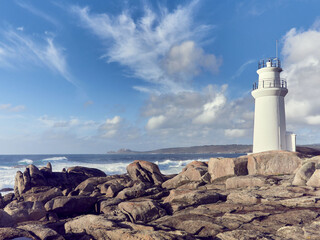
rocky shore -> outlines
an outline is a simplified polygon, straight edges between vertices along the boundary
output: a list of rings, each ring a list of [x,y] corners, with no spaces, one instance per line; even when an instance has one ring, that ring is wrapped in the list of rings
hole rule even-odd
[[[111,240],[126,239],[130,240],[213,239],[229,240],[248,239],[320,239],[320,156],[308,157],[300,154],[280,151],[274,151],[233,158],[213,158],[208,162],[191,162],[179,174],[167,176],[161,173],[157,165],[146,161],[135,161],[127,166],[127,174],[109,176],[97,169],[81,167],[74,167],[53,173],[51,164],[39,169],[33,165],[29,165],[24,172],[17,171],[14,192],[0,197],[0,239],[12,239],[20,237],[27,239],[46,239],[73,240],[106,239]]]

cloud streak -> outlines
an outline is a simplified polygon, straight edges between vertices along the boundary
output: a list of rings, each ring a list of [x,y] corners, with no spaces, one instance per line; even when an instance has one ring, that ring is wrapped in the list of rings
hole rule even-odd
[[[194,26],[192,21],[193,17],[193,10],[198,1],[193,1],[188,6],[180,7],[171,12],[164,8],[160,8],[160,15],[148,8],[146,8],[143,16],[138,19],[134,19],[130,16],[129,11],[123,11],[119,16],[113,16],[106,14],[98,14],[92,13],[88,7],[82,8],[78,6],[72,7],[72,12],[76,14],[81,20],[84,26],[89,29],[97,36],[101,39],[106,48],[102,58],[106,58],[108,62],[116,62],[130,69],[132,76],[143,80],[156,86],[162,92],[175,92],[184,91],[187,83],[192,76],[199,74],[201,70],[209,70],[217,72],[221,63],[221,59],[212,54],[205,54],[203,49],[197,45],[195,40],[202,34],[213,27],[205,25]],[[142,86],[134,86],[137,90],[141,89],[146,92],[146,87]],[[184,59],[184,63],[178,61]]]
[[[19,31],[19,32],[12,30],[2,30],[0,33],[1,34],[0,45],[0,59],[1,67],[10,68],[22,68],[31,64],[38,66],[44,66],[57,73],[61,75],[65,79],[69,82],[76,86],[78,85],[69,72],[63,48],[59,47],[55,44],[54,39],[50,37],[48,37],[37,39],[31,37]]]

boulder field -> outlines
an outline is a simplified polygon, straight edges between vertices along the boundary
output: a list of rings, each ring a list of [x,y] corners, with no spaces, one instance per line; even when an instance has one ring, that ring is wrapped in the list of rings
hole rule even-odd
[[[19,238],[39,240],[90,240],[117,240],[121,239],[132,240],[168,240],[175,239],[198,240],[279,239],[320,239],[320,156],[310,158],[294,153],[282,151],[272,151],[234,158],[213,158],[206,162],[195,161],[188,164],[178,175],[163,175],[156,164],[146,161],[137,160],[127,166],[127,174],[106,176],[101,170],[77,166],[58,172],[53,172],[51,164],[39,169],[33,165],[27,166],[24,172],[18,171],[15,178],[14,192],[0,197],[0,240]]]

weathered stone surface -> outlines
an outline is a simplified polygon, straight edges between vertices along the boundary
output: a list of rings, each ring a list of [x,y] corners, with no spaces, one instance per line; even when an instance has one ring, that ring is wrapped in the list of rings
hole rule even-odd
[[[12,218],[8,213],[3,210],[0,210],[0,228],[5,227],[10,227],[14,226],[15,223],[14,222]]]
[[[219,178],[229,176],[237,176],[246,175],[248,174],[247,165],[247,157],[241,157],[237,158],[212,158],[209,160],[208,167],[208,171],[211,176],[211,182]]]
[[[233,203],[236,204],[256,204],[261,202],[261,196],[254,193],[248,192],[244,192],[240,191],[242,192],[231,192],[227,197],[227,202]]]
[[[196,206],[201,204],[205,204],[214,203],[222,199],[221,195],[213,191],[194,190],[171,190],[169,196],[164,199],[164,203],[169,203],[171,206],[173,211],[176,211],[184,208],[188,206]]]
[[[299,240],[304,239],[304,232],[301,227],[295,226],[286,226],[279,228],[277,231],[277,236],[278,236],[284,239]]]
[[[301,165],[302,161],[297,155],[297,153],[282,151],[270,151],[266,152],[252,154],[247,156],[248,160],[248,171],[249,175],[266,175],[287,174],[293,174]]]
[[[94,190],[98,185],[103,183],[109,180],[107,177],[91,177],[82,182],[76,187],[75,191],[79,191],[81,196],[81,192],[92,193]]]
[[[41,239],[48,239],[61,240],[65,240],[65,238],[52,229],[46,227],[42,225],[36,224],[29,224],[25,225],[22,225],[16,228],[31,232],[35,235]]]
[[[68,181],[74,183],[71,185],[75,187],[85,180],[92,177],[106,177],[106,174],[102,171],[98,169],[93,168],[89,168],[85,167],[76,166],[67,169],[67,173]]]
[[[292,185],[296,185],[305,186],[307,182],[315,171],[316,170],[315,163],[313,162],[308,162],[304,164],[303,165],[303,166],[298,169],[295,175],[294,179],[292,183]]]
[[[153,228],[129,223],[127,224],[121,224],[121,228],[111,221],[109,221],[102,216],[90,215],[79,217],[66,223],[65,228],[66,233],[86,233],[94,237],[94,239],[109,240],[118,240],[120,239],[133,240],[191,240],[196,239],[193,237],[183,232],[179,231],[165,231],[159,230],[155,232]]]
[[[62,217],[71,216],[79,214],[83,214],[90,213],[94,212],[94,206],[97,200],[95,197],[79,196],[65,197],[67,196],[61,196],[53,199],[49,201],[45,204],[45,209],[49,212],[53,212]]]
[[[28,231],[16,228],[6,227],[4,228],[0,228],[0,239],[7,240],[19,238],[23,238],[23,240],[27,240],[31,239],[34,240],[39,240],[39,238],[36,238],[29,233]]]
[[[316,187],[320,187],[320,169],[316,169],[310,178],[307,182],[306,185],[309,186]]]
[[[308,225],[307,225],[303,227],[304,235],[305,239],[317,240],[320,239],[320,230],[319,232],[320,226],[320,221],[315,221]]]
[[[155,201],[151,200],[144,200],[142,201],[136,201],[122,202],[118,205],[120,210],[126,215],[127,215],[131,222],[141,222],[146,223],[166,215],[166,211],[158,205]]]
[[[33,188],[26,193],[22,194],[24,201],[29,201],[33,202],[38,201],[42,202],[44,204],[53,198],[63,195],[60,189],[56,188],[50,188],[46,191],[41,192],[43,191],[38,192],[36,189]],[[31,190],[35,189],[34,190],[34,191]]]
[[[261,176],[238,176],[236,177],[232,177],[227,179],[226,182],[226,189],[241,188],[258,186],[262,186],[267,184],[266,178]]]
[[[221,240],[241,240],[239,239],[248,240],[254,239],[256,240],[261,239],[259,240],[266,239],[274,239],[267,235],[269,234],[263,234],[263,233],[252,230],[235,230],[231,231],[227,231],[222,233],[219,233],[216,237]],[[268,237],[270,238],[267,238]]]
[[[223,231],[223,227],[213,223],[214,219],[208,212],[208,215],[198,214],[196,210],[193,214],[193,211],[192,213],[186,210],[182,210],[171,216],[165,216],[154,221],[148,224],[158,227],[165,226],[174,229],[182,230],[191,234],[196,235],[202,237],[210,237],[214,236],[218,233]]]
[[[34,221],[39,220],[47,215],[44,207],[42,203],[38,201],[34,202],[18,202],[14,201],[10,203],[3,209],[12,217],[12,218],[15,223],[17,223],[27,221]]]
[[[178,175],[162,183],[162,187],[164,188],[171,189],[176,188],[185,184],[192,182],[202,182],[209,183],[210,181],[210,175],[208,172],[208,168],[207,164],[203,162],[194,161],[190,163],[178,174]]]
[[[138,180],[144,182],[148,182],[153,184],[160,185],[165,180],[159,169],[157,165],[147,161],[137,160],[127,166],[127,171],[132,180]]]
[[[126,188],[119,192],[116,197],[120,199],[128,199],[137,198],[143,196],[145,193],[145,189],[149,186],[142,182],[137,184],[129,188]]]

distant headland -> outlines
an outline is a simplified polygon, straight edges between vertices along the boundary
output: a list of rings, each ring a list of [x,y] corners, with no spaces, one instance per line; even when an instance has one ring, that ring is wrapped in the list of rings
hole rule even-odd
[[[198,146],[184,147],[166,148],[148,151],[136,151],[124,148],[120,149],[117,151],[110,151],[106,153],[110,154],[217,154],[221,153],[224,154],[241,153],[245,153],[252,152],[252,145],[232,144],[226,145],[208,145]],[[297,146],[297,152],[298,152],[310,155],[320,155],[320,144],[311,144],[305,145]]]

